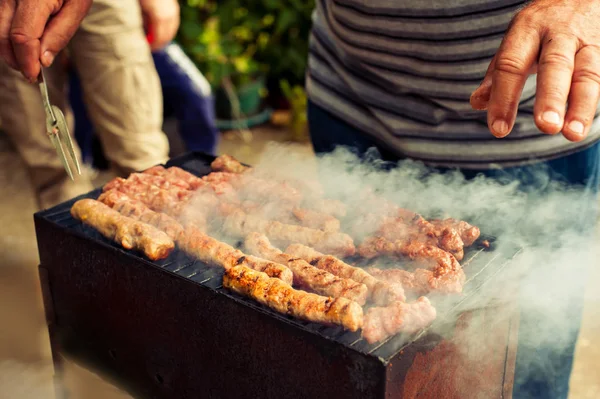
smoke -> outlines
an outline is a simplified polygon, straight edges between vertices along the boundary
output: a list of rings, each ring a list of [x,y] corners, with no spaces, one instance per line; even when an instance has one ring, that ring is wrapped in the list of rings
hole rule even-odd
[[[480,228],[483,237],[491,237],[494,258],[512,260],[455,314],[450,310],[458,298],[435,297],[435,304],[447,312],[437,317],[455,321],[466,311],[476,312],[493,306],[493,317],[474,317],[457,342],[459,352],[467,359],[481,359],[490,355],[480,331],[496,331],[506,327],[518,308],[520,313],[517,383],[547,379],[558,385],[556,378],[570,368],[569,359],[579,329],[588,272],[598,255],[595,235],[596,215],[596,198],[581,187],[574,187],[564,183],[543,166],[531,167],[529,171],[516,176],[497,169],[495,179],[481,175],[468,179],[458,171],[440,172],[413,161],[402,161],[392,167],[378,160],[376,152],[361,158],[343,148],[316,159],[289,150],[286,145],[269,145],[252,175],[272,181],[295,181],[294,188],[301,187],[304,207],[319,209],[319,196],[312,194],[318,185],[329,199],[342,201],[346,206],[346,216],[342,218],[342,231],[351,235],[357,245],[377,229],[382,216],[390,215],[392,203],[418,213],[427,218],[451,218],[463,219]],[[282,213],[274,199],[281,193],[273,192],[269,195],[241,199],[250,200],[263,218],[279,220]],[[377,266],[407,267],[406,260],[375,260]],[[217,225],[212,233],[232,242],[238,239]],[[467,279],[485,265],[477,260],[467,270]],[[586,299],[595,303],[600,302],[599,294],[593,294]],[[455,332],[444,329],[433,332],[448,336]]]

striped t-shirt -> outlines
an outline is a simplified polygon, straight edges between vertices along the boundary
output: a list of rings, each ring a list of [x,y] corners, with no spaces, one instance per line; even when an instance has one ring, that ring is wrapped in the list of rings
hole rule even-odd
[[[524,89],[514,130],[507,138],[499,139],[492,136],[487,126],[485,112],[472,110],[469,100],[471,94],[479,85],[512,17],[527,2],[520,0],[318,0],[311,37],[307,89],[311,101],[373,138],[401,157],[417,159],[433,165],[479,169],[501,166],[508,167],[561,157],[588,147],[600,138],[600,130],[594,125],[587,139],[578,143],[569,142],[561,135],[545,135],[536,128],[533,118],[533,107],[535,92],[535,75],[529,78]]]

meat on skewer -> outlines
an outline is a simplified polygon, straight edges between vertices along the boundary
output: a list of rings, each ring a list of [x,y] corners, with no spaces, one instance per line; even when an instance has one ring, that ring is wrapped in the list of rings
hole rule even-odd
[[[209,264],[220,266],[226,269],[243,262],[253,269],[265,272],[271,277],[280,278],[284,281],[292,283],[293,274],[289,269],[282,265],[252,256],[247,256],[240,251],[203,233],[196,225],[189,225],[185,228],[175,219],[161,213],[154,212],[141,202],[128,198],[125,194],[112,190],[102,194],[100,198],[104,203],[121,213],[138,220],[142,220],[168,233],[183,251],[196,258]]]
[[[413,272],[399,269],[380,269],[372,267],[366,270],[376,278],[385,281],[402,285],[406,291],[419,295],[425,294],[431,292],[435,292],[447,294],[452,294],[461,293],[463,288],[466,277],[462,269],[447,272],[437,276],[432,270],[417,269]]]
[[[378,305],[385,305],[394,301],[401,301],[405,300],[404,288],[399,284],[391,284],[387,282],[379,280],[361,268],[351,266],[336,258],[330,255],[325,255],[309,247],[299,244],[293,244],[288,246],[285,252],[293,256],[303,259],[319,269],[325,270],[333,274],[344,278],[348,278],[366,285],[368,290],[369,297],[371,301]]]
[[[223,286],[239,294],[253,299],[283,314],[287,314],[305,320],[324,324],[339,325],[350,331],[356,331],[362,327],[363,321],[363,310],[359,304],[345,298],[332,298],[297,290],[279,279],[271,278],[265,274],[241,265],[228,269],[223,276]]]
[[[92,227],[101,233],[105,237],[118,243],[126,249],[133,249],[142,252],[151,260],[156,260],[165,258],[171,253],[175,246],[173,240],[165,233],[150,225],[122,215],[104,204],[98,201],[90,199],[83,199],[76,202],[71,209],[71,215],[75,218]]]
[[[225,217],[224,227],[227,233],[242,238],[251,233],[256,232],[264,234],[271,240],[278,243],[301,243],[315,248],[322,251],[343,256],[351,256],[355,253],[355,249],[353,241],[351,237],[345,234],[337,233],[329,233],[319,230],[312,229],[301,226],[292,225],[281,223],[277,221],[270,221],[251,215],[247,214],[238,208]]]
[[[361,305],[365,304],[367,296],[367,287],[363,284],[347,278],[342,278],[315,267],[305,261],[282,252],[278,249],[272,246],[267,237],[259,233],[251,233],[246,237],[245,244],[246,249],[252,254],[285,265],[291,269],[294,274],[294,284],[302,288],[310,290],[318,294],[334,297],[343,297],[354,301]]]
[[[397,301],[385,307],[374,307],[369,309],[364,317],[364,323],[362,333],[363,338],[372,344],[373,343],[382,341],[389,337],[401,332],[412,333],[416,332],[430,325],[436,317],[436,311],[429,301],[426,297],[421,297],[412,303]]]

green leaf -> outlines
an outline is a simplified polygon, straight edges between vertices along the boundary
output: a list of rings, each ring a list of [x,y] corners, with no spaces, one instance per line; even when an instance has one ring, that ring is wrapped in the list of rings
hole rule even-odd
[[[277,22],[275,30],[275,35],[280,35],[286,31],[297,22],[297,17],[296,13],[293,10],[287,9],[282,10],[277,19]]]

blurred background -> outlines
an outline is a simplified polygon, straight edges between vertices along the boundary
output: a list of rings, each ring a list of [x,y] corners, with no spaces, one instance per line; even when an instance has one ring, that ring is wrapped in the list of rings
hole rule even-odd
[[[238,0],[213,1],[205,0],[181,0],[181,26],[170,55],[177,59],[190,80],[186,84],[203,87],[205,120],[201,121],[216,131],[215,153],[229,153],[248,164],[258,163],[265,147],[274,142],[287,144],[291,150],[311,161],[313,156],[308,137],[304,84],[313,1],[301,0],[256,0],[251,2]],[[53,371],[37,273],[38,258],[32,215],[38,209],[28,181],[27,171],[13,147],[2,133],[0,120],[0,184],[4,193],[0,201],[0,398],[53,398]],[[571,398],[600,398],[600,348],[592,342],[600,333],[600,316],[597,303],[590,301],[586,302],[584,319],[572,380]],[[112,177],[99,142],[85,122],[85,109],[79,99],[77,76],[73,73],[71,97],[77,122],[76,137],[81,147],[87,173],[91,174],[97,187]],[[74,399],[107,398],[125,398],[130,397],[81,365],[68,361],[64,380]],[[165,129],[171,145],[171,157],[203,146],[183,134],[182,115],[178,114],[179,104],[171,98],[165,97]],[[588,290],[593,290],[600,273],[596,272]]]

